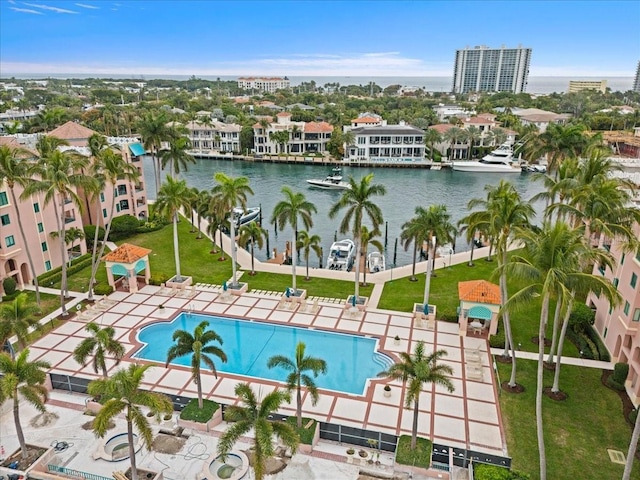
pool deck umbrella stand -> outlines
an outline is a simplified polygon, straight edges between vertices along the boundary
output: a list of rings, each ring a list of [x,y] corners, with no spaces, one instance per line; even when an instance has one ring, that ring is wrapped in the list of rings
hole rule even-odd
[[[497,321],[498,315],[501,305],[501,296],[499,286],[484,280],[473,280],[458,283],[458,288],[460,303],[458,310],[459,336],[466,336],[471,328],[473,333],[483,333],[488,330],[488,335],[495,335],[497,331]]]
[[[133,293],[138,291],[137,274],[144,270],[144,283],[148,285],[151,275],[148,255],[153,251],[151,250],[131,244],[125,243],[103,257],[107,271],[108,284],[116,290],[117,285],[114,274],[124,277],[123,284],[127,287],[129,292]]]

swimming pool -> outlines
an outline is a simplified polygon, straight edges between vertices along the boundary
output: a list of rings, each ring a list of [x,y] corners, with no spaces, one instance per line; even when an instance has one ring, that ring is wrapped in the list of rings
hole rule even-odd
[[[280,368],[267,369],[267,361],[273,355],[284,355],[292,359],[298,342],[305,342],[307,355],[324,359],[327,364],[327,374],[318,376],[315,380],[317,387],[353,394],[364,394],[368,378],[375,378],[378,373],[388,368],[394,362],[387,355],[377,352],[377,339],[368,337],[257,322],[250,320],[240,320],[216,316],[182,312],[171,322],[156,323],[142,328],[137,334],[138,341],[144,345],[132,357],[164,363],[171,344],[173,332],[178,329],[192,332],[199,323],[206,320],[211,328],[223,339],[222,348],[228,359],[226,364],[214,357],[217,371],[285,382],[288,372]],[[190,355],[174,359],[174,364],[190,366]]]

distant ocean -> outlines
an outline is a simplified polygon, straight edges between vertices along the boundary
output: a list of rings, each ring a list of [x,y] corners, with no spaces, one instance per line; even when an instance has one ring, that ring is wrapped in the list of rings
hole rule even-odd
[[[444,76],[406,77],[374,76],[370,77],[352,76],[288,76],[293,87],[305,82],[315,81],[319,87],[329,83],[338,83],[342,86],[347,85],[368,85],[372,81],[382,88],[398,84],[404,86],[418,87],[430,92],[450,92],[452,87],[452,78]],[[633,77],[588,77],[530,76],[526,92],[532,94],[564,93],[568,90],[569,80],[579,80],[596,81],[607,80],[607,86],[613,91],[620,91],[625,92],[632,89]],[[138,74],[124,75],[110,75],[102,74],[96,75],[71,73],[67,74],[0,74],[0,78],[8,78],[12,77],[30,79],[59,78],[96,78],[131,79],[148,80],[157,78],[179,80],[188,80],[192,75],[142,75]],[[220,79],[225,81],[236,80],[239,76],[196,76],[200,78],[210,80]]]

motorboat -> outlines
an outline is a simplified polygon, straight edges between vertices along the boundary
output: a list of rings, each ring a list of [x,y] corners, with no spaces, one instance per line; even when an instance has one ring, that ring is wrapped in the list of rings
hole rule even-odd
[[[383,254],[379,252],[375,251],[368,254],[367,257],[367,267],[370,273],[376,273],[381,272],[385,270],[385,258]]]
[[[353,266],[355,258],[355,243],[349,238],[334,242],[331,246],[329,255],[327,259],[327,263],[326,268],[332,270],[337,270],[350,271]]]
[[[513,146],[509,143],[504,143],[497,148],[486,155],[479,160],[469,160],[453,161],[452,166],[454,171],[482,173],[521,173],[521,168],[514,163],[513,152]]]
[[[547,166],[544,164],[523,164],[521,167],[522,172],[533,173],[546,173],[547,171]]]
[[[451,243],[448,243],[441,245],[436,248],[436,257],[445,257],[446,255],[450,255],[454,254],[454,249]]]
[[[236,226],[239,227],[246,224],[258,219],[261,211],[260,207],[249,207],[245,209],[241,207],[235,207],[233,210],[233,215],[236,222]]]
[[[323,189],[342,190],[349,189],[350,187],[349,183],[342,181],[343,179],[342,173],[340,167],[334,167],[329,175],[328,175],[323,179],[308,179],[307,182],[311,187],[321,188]]]

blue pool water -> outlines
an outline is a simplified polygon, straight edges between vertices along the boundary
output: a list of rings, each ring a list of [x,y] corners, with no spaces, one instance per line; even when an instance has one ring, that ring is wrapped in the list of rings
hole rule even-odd
[[[171,345],[173,332],[177,330],[192,332],[199,323],[205,320],[209,322],[209,328],[213,329],[223,340],[222,348],[227,356],[227,364],[214,357],[217,371],[285,382],[288,372],[281,368],[267,369],[267,360],[274,355],[283,355],[289,358],[294,357],[296,345],[303,341],[306,346],[306,355],[324,359],[327,364],[327,374],[318,376],[315,380],[317,387],[354,394],[363,394],[368,378],[374,378],[393,363],[391,358],[376,351],[377,339],[325,331],[293,327],[184,312],[170,322],[156,323],[143,328],[138,332],[137,339],[145,345],[133,356],[137,358],[165,363],[167,352]],[[190,355],[175,359],[174,364],[190,366]]]

